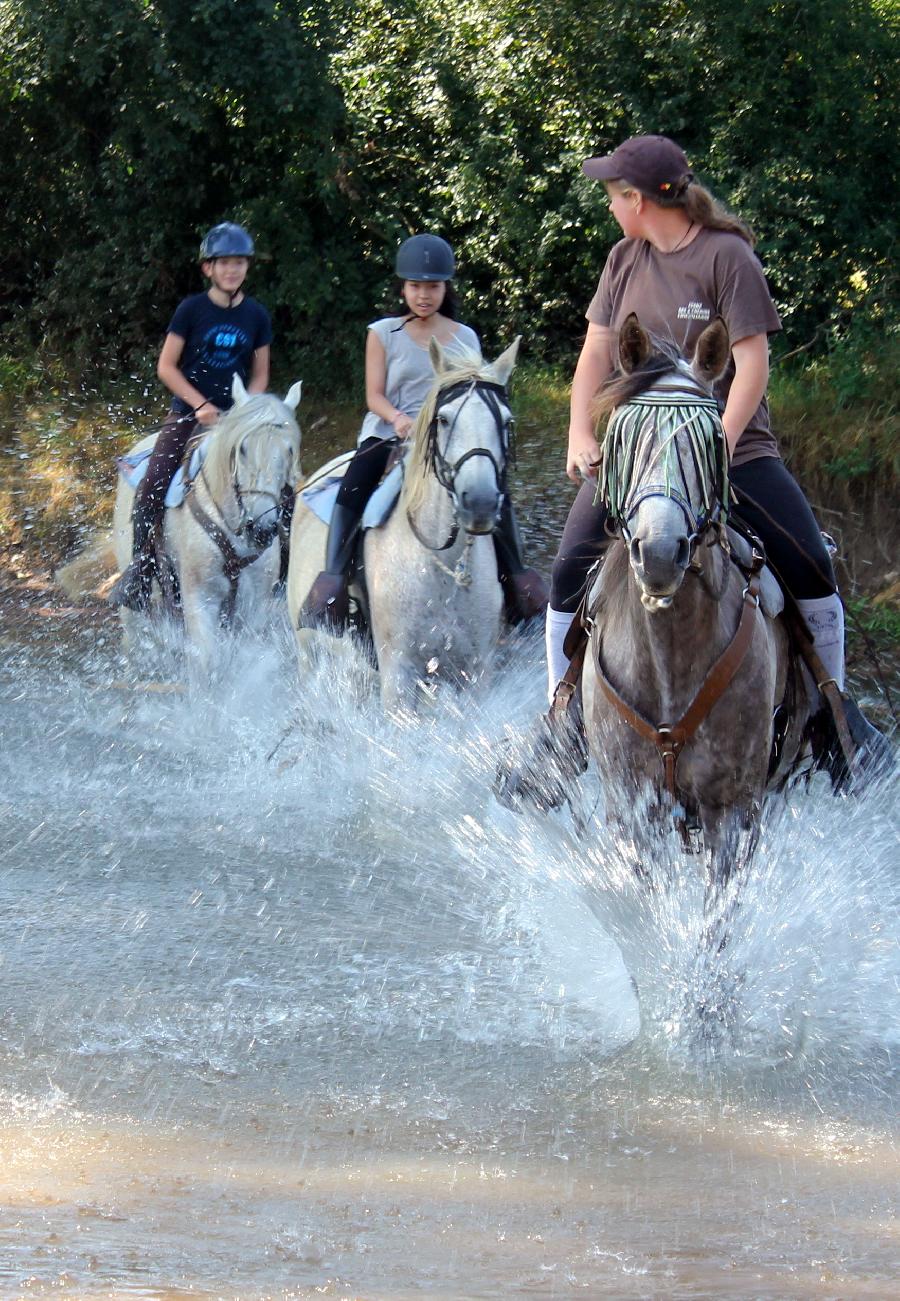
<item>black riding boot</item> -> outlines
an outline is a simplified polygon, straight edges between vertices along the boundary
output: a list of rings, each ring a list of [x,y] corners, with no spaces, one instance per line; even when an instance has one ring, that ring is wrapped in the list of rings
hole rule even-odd
[[[349,569],[353,559],[362,511],[335,502],[328,533],[325,568],[318,576],[310,589],[300,613],[300,624],[326,625],[333,632],[341,631],[346,626],[349,613],[348,584]]]
[[[814,716],[809,725],[809,734],[816,767],[829,773],[834,794],[845,793],[860,795],[874,782],[893,773],[898,765],[894,749],[889,739],[867,720],[852,697],[842,693],[843,707],[851,740],[856,748],[852,770],[848,765],[838,734],[831,708],[826,704]]]
[[[576,779],[586,771],[588,764],[588,750],[584,727],[582,701],[578,690],[563,709],[555,705],[546,713],[538,717],[518,743],[506,744],[498,765],[492,789],[499,802],[517,813],[528,805],[543,813],[560,807],[571,797]]]
[[[507,619],[512,625],[543,614],[548,604],[549,594],[546,584],[536,570],[525,567],[520,536],[510,496],[507,492],[504,497],[499,520],[493,536],[497,557],[499,578],[503,589]]]
[[[136,494],[132,512],[133,536],[133,558],[109,592],[107,599],[109,604],[115,607],[123,607],[139,612],[149,609],[155,568],[155,560],[153,550],[153,536],[156,520],[152,513]]]

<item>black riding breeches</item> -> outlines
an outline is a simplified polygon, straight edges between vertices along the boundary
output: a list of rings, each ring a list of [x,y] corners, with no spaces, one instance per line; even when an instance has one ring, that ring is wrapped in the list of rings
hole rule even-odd
[[[595,480],[585,480],[571,505],[557,554],[552,566],[549,604],[552,609],[575,614],[582,596],[588,572],[612,540],[604,529],[608,514],[602,505],[594,506],[593,501],[597,485]]]
[[[797,600],[822,598],[837,591],[833,568],[818,525],[803,493],[780,458],[762,456],[729,471],[734,495],[733,514],[759,536],[764,545],[770,565],[787,591]],[[590,481],[583,483],[570,510],[551,575],[550,608],[574,614],[583,593],[588,572],[610,540],[605,531],[606,508],[592,505],[597,483]]]
[[[734,498],[733,514],[762,540],[770,566],[787,592],[797,600],[810,600],[834,595],[837,588],[833,567],[818,524],[804,494],[781,459],[774,457],[759,457],[729,471]]]
[[[397,440],[393,438],[384,439],[368,438],[361,444],[346,470],[336,499],[337,504],[361,514],[385,472],[393,449],[397,446]]]

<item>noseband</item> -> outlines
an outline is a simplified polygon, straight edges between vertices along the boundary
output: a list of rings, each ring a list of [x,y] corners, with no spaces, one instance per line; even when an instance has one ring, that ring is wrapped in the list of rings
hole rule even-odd
[[[485,379],[459,380],[438,391],[435,403],[435,411],[426,434],[425,464],[451,498],[454,509],[454,523],[448,538],[442,545],[433,545],[424,538],[407,509],[407,520],[417,540],[429,551],[438,552],[449,549],[458,538],[460,527],[457,517],[456,477],[463,465],[473,458],[482,457],[490,461],[495,473],[498,497],[498,515],[506,487],[506,463],[512,449],[512,438],[505,438],[501,404],[508,405],[507,387]],[[465,399],[455,414],[448,433],[446,445],[451,441],[458,417],[472,394],[477,394],[484,402],[493,418],[503,452],[501,465],[489,448],[473,447],[452,464],[447,460],[437,442],[441,407],[461,396]]]

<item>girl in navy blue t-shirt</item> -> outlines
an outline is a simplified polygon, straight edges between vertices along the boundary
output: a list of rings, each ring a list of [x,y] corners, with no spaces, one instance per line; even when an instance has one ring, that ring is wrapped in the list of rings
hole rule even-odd
[[[153,535],[163,512],[166,493],[189,440],[198,424],[209,428],[232,403],[231,388],[234,373],[239,374],[250,393],[262,393],[268,387],[271,325],[267,310],[241,290],[255,249],[248,231],[229,222],[210,229],[200,248],[201,269],[210,282],[207,292],[186,298],[178,305],[170,322],[156,369],[159,377],[173,395],[171,410],[158,436],[144,477],[135,495],[133,510],[133,559],[112,590],[109,599],[112,604],[138,610],[147,608],[154,574]]]

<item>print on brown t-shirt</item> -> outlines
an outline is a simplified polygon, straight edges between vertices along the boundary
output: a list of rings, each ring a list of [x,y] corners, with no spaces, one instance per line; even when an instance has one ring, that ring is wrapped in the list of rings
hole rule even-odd
[[[623,239],[611,250],[595,294],[585,314],[590,322],[618,331],[626,317],[634,311],[643,327],[657,336],[674,341],[683,354],[690,357],[702,329],[719,314],[725,321],[732,344],[753,335],[775,333],[782,327],[767,288],[759,261],[748,244],[739,235],[704,228],[688,246],[665,255],[644,239]],[[760,456],[779,456],[778,447],[770,427],[768,406],[765,396],[737,443],[731,463],[739,465]],[[733,359],[715,387],[716,397],[724,408],[735,371]]]

